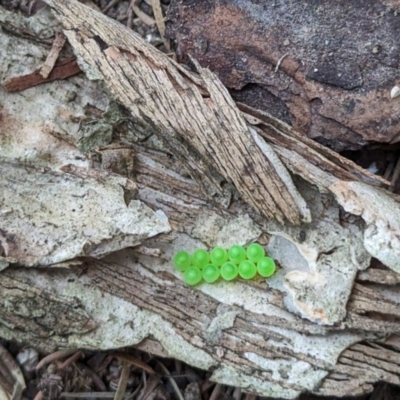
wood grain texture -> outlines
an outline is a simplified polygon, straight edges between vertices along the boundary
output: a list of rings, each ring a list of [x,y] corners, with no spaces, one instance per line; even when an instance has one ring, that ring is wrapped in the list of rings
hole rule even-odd
[[[286,220],[293,224],[309,220],[309,214],[302,214],[293,197],[271,163],[257,146],[244,119],[224,86],[209,70],[201,68],[193,61],[197,73],[190,72],[144,42],[138,35],[106,17],[74,1],[49,1],[47,1],[65,27],[65,33],[78,56],[102,77],[111,93],[130,110],[134,117],[144,121],[152,127],[167,148],[182,161],[192,176],[209,196],[222,195],[221,181],[225,179],[234,184],[246,202],[261,214],[282,222]]]

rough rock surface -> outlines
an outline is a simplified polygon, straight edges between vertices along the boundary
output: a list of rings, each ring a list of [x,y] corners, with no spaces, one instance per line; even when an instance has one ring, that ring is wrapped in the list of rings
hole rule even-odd
[[[182,60],[188,60],[189,55],[198,60],[203,67],[209,67],[232,91],[233,97],[256,108],[263,109],[291,124],[297,130],[330,146],[336,151],[356,149],[371,141],[394,143],[399,141],[400,97],[391,100],[390,89],[397,83],[400,58],[400,12],[398,1],[317,1],[309,2],[292,0],[263,2],[248,0],[172,0],[167,27],[167,36],[175,41],[177,53]]]

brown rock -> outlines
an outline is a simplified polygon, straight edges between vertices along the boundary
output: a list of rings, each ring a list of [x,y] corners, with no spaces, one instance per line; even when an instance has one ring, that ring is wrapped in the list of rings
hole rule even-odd
[[[397,83],[400,58],[400,18],[395,1],[327,1],[301,2],[294,0],[285,1],[257,2],[249,0],[172,0],[167,27],[167,36],[175,41],[177,53],[181,60],[186,61],[190,55],[215,72],[238,100],[267,111],[287,122],[303,133],[331,147],[336,151],[358,149],[370,141],[392,143],[399,141],[400,99],[391,99],[390,90]],[[270,98],[277,98],[272,106]],[[263,94],[260,100],[260,90]]]

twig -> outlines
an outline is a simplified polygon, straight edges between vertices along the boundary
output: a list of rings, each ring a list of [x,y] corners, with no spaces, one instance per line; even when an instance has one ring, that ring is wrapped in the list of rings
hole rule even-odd
[[[60,53],[66,41],[66,37],[62,34],[64,33],[58,32],[55,39],[53,42],[52,47],[47,57],[45,62],[41,68],[39,74],[45,79],[47,79],[54,67]]]
[[[215,385],[215,383],[210,381],[211,380],[207,380],[203,382],[201,386],[201,392],[203,393],[207,391],[214,385]]]
[[[97,373],[94,371],[88,366],[84,364],[80,363],[76,363],[76,366],[82,371],[87,374],[89,378],[93,381],[94,389],[96,390],[105,392],[107,390],[105,385],[104,383]]]
[[[145,381],[143,389],[137,399],[140,400],[145,400],[149,397],[151,393],[153,393],[156,388],[160,382],[160,379],[158,375],[152,375],[147,382]]]
[[[64,369],[69,365],[73,363],[83,356],[84,356],[84,353],[81,351],[79,351],[77,352],[66,360],[61,364],[58,367],[59,370],[63,370]]]
[[[81,72],[75,57],[72,57],[64,60],[54,67],[49,76],[45,80],[40,74],[40,70],[37,70],[32,73],[26,75],[14,77],[10,79],[3,83],[4,89],[9,92],[20,91],[44,83],[53,81],[57,79],[64,79],[77,74]]]
[[[181,375],[182,373],[182,362],[180,360],[176,360],[174,361],[175,367],[176,372],[177,370],[177,375]]]
[[[118,359],[118,360],[123,361],[142,369],[150,374],[155,374],[155,371],[149,366],[143,362],[132,356],[128,354],[120,353],[111,354]]]
[[[139,384],[135,390],[130,394],[126,397],[126,400],[131,400],[135,398],[142,388],[143,382],[143,380],[141,380]]]
[[[129,376],[130,372],[130,366],[127,361],[123,361],[122,366],[123,364],[123,366],[117,390],[115,394],[114,400],[122,400],[125,394]]]
[[[220,394],[222,390],[222,385],[219,383],[217,383],[214,388],[209,399],[210,400],[216,400],[220,398]]]
[[[132,29],[133,25],[133,10],[130,6],[128,9],[127,16],[127,27],[130,29]]]
[[[162,10],[160,2],[160,0],[152,0],[152,8],[155,19],[156,24],[161,37],[163,40],[164,45],[168,51],[169,49],[170,51],[170,44],[169,40],[165,38],[165,24]]]
[[[101,11],[105,14],[114,6],[120,2],[122,0],[113,0]]]
[[[275,73],[277,73],[281,64],[283,60],[289,53],[284,54],[280,59],[279,59],[275,68]]]
[[[34,398],[34,400],[43,400],[44,397],[42,391],[39,391]]]
[[[152,27],[155,25],[156,21],[141,10],[138,6],[141,0],[131,0],[130,8],[132,9],[140,20],[147,25]]]
[[[393,192],[395,188],[395,186],[397,182],[400,175],[400,155],[397,161],[396,166],[393,173],[389,190]]]
[[[236,387],[234,391],[232,396],[234,400],[240,400],[242,395],[242,392],[240,387]]]
[[[159,361],[157,361],[157,364],[167,376],[178,397],[179,399],[180,400],[184,400],[184,398],[175,380],[170,374],[167,368]]]
[[[88,399],[88,398],[93,399],[97,398],[100,399],[114,399],[115,395],[115,392],[63,392],[60,394],[60,398],[62,398],[69,399],[69,398],[73,399],[77,398]],[[125,395],[124,400],[128,400],[130,395]]]
[[[392,173],[393,169],[395,165],[395,164],[394,160],[390,160],[390,161],[387,167],[383,176],[384,179],[388,180],[390,176]]]
[[[72,354],[76,353],[76,349],[68,349],[66,350],[60,350],[48,355],[49,356],[44,357],[36,366],[36,370],[38,370],[50,363],[60,359],[61,358],[70,356]]]

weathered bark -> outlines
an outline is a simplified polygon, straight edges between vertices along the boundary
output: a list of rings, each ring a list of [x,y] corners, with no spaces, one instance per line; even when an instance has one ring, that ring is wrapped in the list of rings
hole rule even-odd
[[[197,290],[189,288],[170,273],[155,272],[152,268],[155,262],[148,264],[149,268],[139,264],[124,265],[109,261],[91,263],[75,272],[55,271],[51,275],[46,271],[33,271],[28,275],[25,270],[14,269],[2,271],[0,303],[7,302],[8,309],[2,309],[1,335],[50,351],[60,347],[106,348],[118,345],[137,344],[138,348],[164,356],[176,356],[200,368],[216,368],[214,379],[232,384],[236,376],[249,385],[246,389],[267,395],[274,393],[290,397],[306,389],[319,394],[341,396],[366,393],[372,390],[372,384],[381,380],[400,384],[400,371],[397,365],[398,353],[378,343],[350,344],[363,336],[371,339],[391,331],[399,331],[399,323],[382,320],[380,316],[386,315],[397,321],[399,317],[399,307],[375,293],[373,300],[373,292],[359,284],[348,305],[348,316],[341,326],[327,327],[315,325],[300,318],[269,316],[240,307],[223,305],[217,300]],[[349,345],[337,361],[319,353],[332,352],[341,340]],[[268,296],[269,303],[282,313],[286,313],[281,293],[277,292]],[[266,283],[260,283],[251,290],[258,292],[260,299],[265,298]],[[287,343],[293,339],[303,344],[295,350]],[[315,376],[311,376],[307,366],[311,366],[313,373],[323,383],[315,385]],[[275,365],[260,363],[261,358],[275,360]],[[97,324],[97,334],[84,333],[94,328]],[[282,368],[286,370],[279,378],[275,372]],[[71,294],[85,288],[86,294]],[[50,279],[54,280],[51,290],[47,289]],[[93,314],[91,320],[81,312]],[[307,354],[313,346],[316,354]],[[234,285],[234,290],[241,290],[240,285]],[[363,334],[347,334],[349,330]],[[293,374],[299,374],[298,379],[293,378]],[[72,320],[66,324],[68,316]]]
[[[199,75],[189,72],[142,41],[134,34],[119,24],[113,24],[104,16],[73,2],[50,2],[65,27],[65,33],[76,52],[90,67],[97,76],[102,76],[110,92],[131,111],[133,116],[147,122],[162,140],[165,147],[182,160],[194,179],[205,189],[210,186],[213,192],[221,194],[220,180],[214,178],[216,171],[234,184],[244,200],[263,215],[274,218],[281,222],[285,219],[294,224],[310,221],[310,215],[304,202],[290,182],[290,178],[280,166],[279,158],[269,159],[268,155],[260,149],[244,120],[236,108],[227,91],[209,71],[197,67]],[[80,32],[75,26],[88,25]],[[180,137],[187,141],[181,145]],[[200,153],[200,157],[193,158],[196,153]],[[193,149],[188,152],[188,145]]]
[[[268,396],[293,398],[305,390],[324,395],[345,395],[367,393],[378,380],[399,383],[400,372],[396,363],[400,315],[397,272],[369,267],[371,255],[364,249],[364,234],[385,223],[384,216],[376,214],[373,208],[358,207],[346,214],[337,202],[350,206],[345,200],[361,201],[363,193],[371,192],[394,207],[387,219],[396,214],[399,205],[385,193],[364,182],[385,186],[385,182],[308,139],[269,115],[239,104],[242,114],[217,79],[202,69],[199,74],[189,72],[144,44],[132,33],[73,1],[50,1],[63,23],[67,35],[88,75],[105,81],[110,91],[131,111],[140,130],[120,125],[127,117],[101,90],[101,86],[79,76],[66,81],[37,86],[19,94],[0,91],[3,123],[0,130],[4,144],[1,156],[19,165],[29,165],[23,178],[33,171],[43,179],[80,180],[82,185],[113,187],[112,194],[126,202],[127,213],[135,190],[126,194],[125,186],[130,182],[138,188],[136,202],[147,204],[155,216],[165,215],[173,231],[145,240],[146,234],[138,238],[142,245],[114,253],[98,261],[96,252],[83,253],[89,256],[42,269],[17,267],[28,264],[22,256],[13,261],[6,245],[1,260],[12,264],[0,273],[0,336],[51,350],[62,347],[104,349],[134,345],[152,353],[175,357],[200,368],[213,370],[212,379]],[[175,250],[255,241],[263,242],[280,263],[280,271],[270,280],[241,281],[188,287],[169,263]],[[28,48],[39,54],[35,65],[25,66],[25,71],[5,69],[5,80],[37,70],[49,47],[2,35],[13,42],[5,53],[23,59]],[[264,185],[269,180],[286,192],[265,207],[257,199],[271,190]],[[307,213],[301,204],[307,204],[313,222],[296,226],[279,224],[285,209],[294,223]],[[390,234],[375,256],[384,260],[399,229],[393,216]],[[13,206],[1,199],[1,215],[7,216],[22,203],[16,200]],[[239,176],[245,164],[251,162],[251,186]],[[101,246],[121,235],[120,228],[107,234]],[[231,178],[241,196],[229,184],[224,193],[220,179]],[[221,203],[210,201],[217,192],[231,200]],[[240,165],[228,159],[228,150],[244,160]],[[108,205],[96,214],[103,224]],[[263,185],[257,193],[248,190],[261,180]],[[26,183],[13,179],[15,187],[22,189]],[[82,215],[83,227],[90,220],[89,213]],[[284,205],[285,196],[290,196],[294,203]],[[3,226],[5,244],[11,237]],[[89,239],[81,249],[93,249]],[[16,223],[27,219],[15,214]],[[45,212],[42,221],[52,222]],[[299,176],[289,175],[284,166]],[[47,230],[53,240],[58,235]],[[197,129],[185,125],[192,121]],[[265,216],[274,215],[279,222]],[[157,104],[151,96],[159,96]]]

